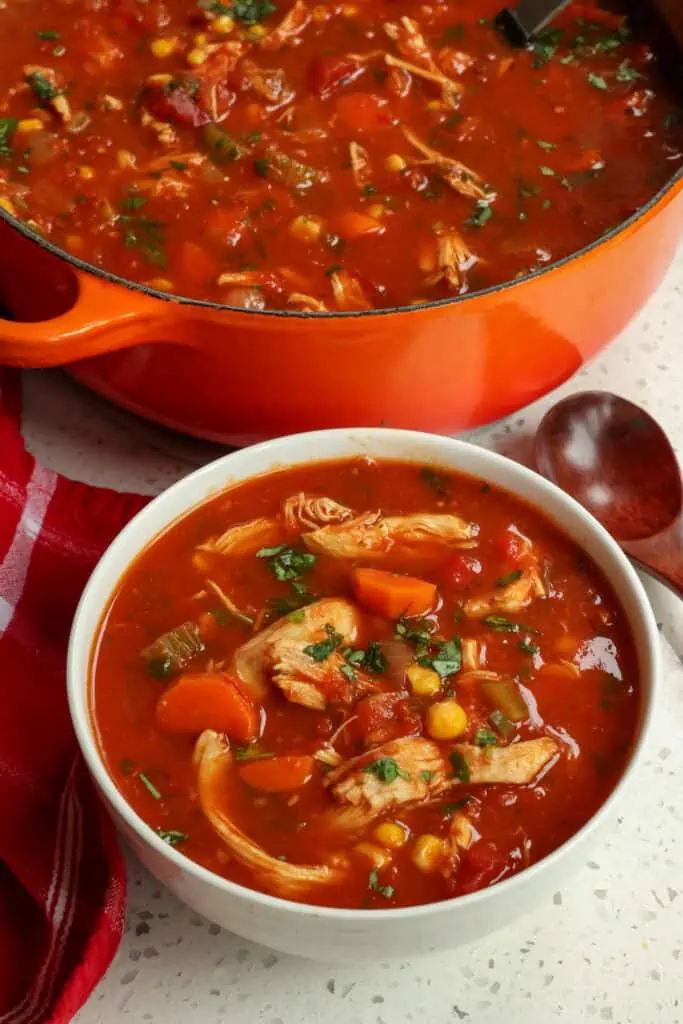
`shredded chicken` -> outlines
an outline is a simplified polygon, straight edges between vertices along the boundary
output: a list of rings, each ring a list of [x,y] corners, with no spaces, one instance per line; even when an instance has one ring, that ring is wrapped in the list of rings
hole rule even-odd
[[[290,531],[299,531],[303,528],[314,530],[326,525],[345,522],[354,517],[352,510],[327,497],[317,497],[302,492],[286,499],[283,505],[283,513],[285,524]]]
[[[207,729],[200,735],[195,747],[195,762],[198,766],[198,789],[200,805],[204,814],[236,860],[252,871],[255,879],[267,891],[286,897],[300,896],[312,888],[322,885],[328,885],[342,881],[345,873],[339,868],[323,865],[299,865],[273,857],[242,832],[231,820],[223,804],[229,788],[230,776],[234,768],[234,759],[226,737]]]
[[[330,275],[330,281],[334,296],[339,308],[344,311],[360,311],[372,308],[372,304],[363,289],[359,281],[346,270],[340,270]]]
[[[300,292],[293,292],[288,297],[287,301],[289,305],[297,306],[304,312],[323,313],[328,311],[326,305],[322,301],[311,296]]]
[[[160,144],[171,147],[177,140],[177,133],[171,124],[155,119],[151,113],[146,109],[142,109],[140,115],[141,122],[144,127],[148,127],[155,133]]]
[[[390,554],[410,559],[429,557],[430,553],[443,554],[443,549],[472,547],[476,543],[477,527],[455,515],[447,514],[419,514],[386,518],[379,512],[367,513],[337,525],[326,526],[303,536],[303,541],[311,551],[340,558],[381,559]]]
[[[478,262],[478,258],[467,246],[459,233],[451,230],[438,236],[436,241],[437,251],[437,264],[433,273],[425,280],[425,284],[432,287],[444,280],[454,290],[462,294],[467,288],[466,273]]]
[[[496,588],[484,595],[468,599],[464,604],[463,610],[466,617],[475,619],[498,613],[513,614],[528,606],[534,597],[545,595],[545,588],[535,567],[523,571],[519,579],[504,586]]]
[[[349,149],[351,168],[356,186],[361,190],[369,182],[372,171],[369,154],[365,148],[355,141],[349,142]]]
[[[390,54],[385,54],[385,63],[392,68],[400,68],[417,77],[425,79],[441,86],[444,102],[449,106],[453,107],[458,105],[460,95],[464,87],[450,79],[439,70],[429,70],[413,63],[397,58]]]
[[[456,159],[447,156],[427,145],[413,132],[404,126],[403,133],[408,142],[423,155],[424,159],[421,163],[433,164],[442,178],[452,188],[461,194],[475,199],[492,201],[496,194],[488,190],[481,176]]]
[[[461,642],[462,666],[463,672],[473,672],[478,670],[480,666],[480,644],[478,640],[474,638],[463,638]]]
[[[294,617],[284,617],[256,635],[235,652],[235,668],[239,676],[254,696],[261,699],[265,694],[269,677],[289,701],[317,710],[323,710],[331,703],[348,703],[360,694],[375,688],[360,671],[354,669],[354,679],[343,669],[348,666],[337,649],[354,643],[358,630],[358,614],[353,604],[341,598],[326,598],[300,609]],[[317,660],[304,649],[330,639],[330,631],[339,639],[336,647],[323,659]]]
[[[206,584],[209,589],[215,595],[226,610],[236,619],[252,627],[254,621],[252,617],[239,609],[219,585],[214,580],[206,579]]]
[[[396,42],[399,52],[405,60],[401,60],[389,54],[385,55],[386,63],[395,68],[401,68],[410,73],[438,84],[441,88],[443,101],[450,106],[457,106],[461,95],[464,90],[461,84],[450,79],[439,67],[416,21],[404,15],[398,22],[387,22],[384,26],[385,31],[390,38]]]
[[[271,51],[279,50],[283,44],[297,37],[306,27],[310,20],[310,12],[303,0],[296,0],[296,2],[276,28],[262,39],[260,44],[263,49]]]
[[[430,740],[418,737],[405,737],[385,744],[350,760],[327,774],[324,783],[342,807],[327,816],[327,822],[343,829],[359,830],[367,826],[372,820],[397,808],[434,799],[453,785],[448,765],[439,747]],[[390,780],[382,771],[383,759],[388,759],[399,771]]]
[[[503,746],[483,747],[467,744],[459,744],[454,747],[463,757],[467,765],[469,773],[469,781],[474,784],[519,784],[523,785],[531,783],[542,769],[559,754],[559,745],[548,736]]]
[[[282,527],[277,519],[267,518],[260,518],[230,528],[219,537],[209,539],[198,546],[200,550],[206,551],[225,556],[247,555],[256,553],[259,549],[276,545],[282,541]]]

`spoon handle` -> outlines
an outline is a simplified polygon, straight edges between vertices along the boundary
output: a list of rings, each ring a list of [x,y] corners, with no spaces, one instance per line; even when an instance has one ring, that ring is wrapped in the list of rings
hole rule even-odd
[[[681,516],[667,529],[654,537],[621,542],[621,546],[627,555],[671,589],[679,598],[683,598],[683,516]]]

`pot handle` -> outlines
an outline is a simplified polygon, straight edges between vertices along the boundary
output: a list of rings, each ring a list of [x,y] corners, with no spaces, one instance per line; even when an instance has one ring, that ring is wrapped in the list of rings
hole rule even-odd
[[[156,328],[164,316],[165,301],[123,286],[113,286],[90,275],[81,274],[78,279],[79,293],[70,310],[51,319],[31,322],[6,320],[0,317],[0,364],[17,367],[38,368],[56,366],[109,352],[158,339],[148,329],[153,323]]]

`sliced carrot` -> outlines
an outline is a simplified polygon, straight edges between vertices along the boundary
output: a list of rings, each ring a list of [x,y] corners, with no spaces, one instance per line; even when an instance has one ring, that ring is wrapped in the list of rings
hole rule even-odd
[[[314,759],[310,756],[281,756],[247,763],[239,767],[239,774],[243,781],[253,788],[261,791],[270,793],[285,792],[299,788],[306,784],[312,776],[314,768]]]
[[[154,721],[160,730],[171,733],[198,734],[206,728],[225,733],[242,744],[259,737],[260,709],[229,673],[197,673],[184,675],[164,692],[157,702]]]
[[[422,579],[369,568],[354,569],[351,575],[352,588],[357,601],[368,610],[389,619],[396,619],[404,615],[422,615],[435,605],[437,589],[436,585]]]
[[[344,240],[350,240],[385,233],[386,227],[382,222],[364,213],[353,211],[348,211],[335,218],[332,223],[337,234]]]

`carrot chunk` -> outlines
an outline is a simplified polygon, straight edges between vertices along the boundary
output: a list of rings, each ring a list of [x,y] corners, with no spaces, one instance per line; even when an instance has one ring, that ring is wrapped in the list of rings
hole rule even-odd
[[[435,584],[421,579],[370,568],[354,569],[351,575],[352,588],[357,601],[366,609],[385,618],[396,619],[404,615],[422,615],[435,605],[437,588]]]
[[[207,729],[225,733],[242,744],[259,737],[260,709],[243,690],[235,679],[227,673],[212,674],[206,673],[185,674],[163,693],[156,705],[155,722],[159,729],[167,733],[197,734]]]
[[[239,768],[239,774],[243,781],[253,788],[261,791],[270,793],[285,792],[299,788],[306,784],[311,778],[314,770],[314,759],[309,756],[281,756],[252,762],[245,764]]]
[[[343,240],[351,240],[374,235],[382,234],[386,230],[385,225],[375,218],[367,214],[354,211],[349,211],[340,215],[333,220],[333,227]]]

